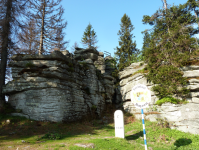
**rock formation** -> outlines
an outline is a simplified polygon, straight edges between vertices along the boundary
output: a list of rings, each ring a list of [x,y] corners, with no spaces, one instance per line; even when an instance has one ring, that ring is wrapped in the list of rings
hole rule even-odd
[[[189,132],[195,134],[199,134],[199,118],[197,114],[199,114],[199,78],[198,80],[199,74],[199,66],[195,65],[185,66],[181,68],[178,68],[184,73],[183,77],[188,77],[189,81],[188,85],[186,87],[191,90],[190,91],[189,96],[185,99],[190,103],[184,104],[176,104],[166,103],[159,106],[154,104],[159,100],[153,91],[151,91],[152,86],[155,86],[151,83],[148,83],[146,79],[142,73],[135,73],[138,71],[142,69],[144,69],[147,64],[140,65],[140,63],[144,63],[142,62],[137,62],[139,63],[134,63],[127,67],[123,71],[119,73],[119,78],[121,79],[120,84],[120,90],[122,97],[123,104],[124,110],[130,113],[134,114],[134,115],[137,119],[141,119],[141,110],[137,108],[132,104],[130,100],[131,100],[130,93],[133,87],[138,84],[142,84],[146,85],[151,92],[151,102],[149,108],[144,109],[145,119],[149,119],[151,121],[157,121],[157,118],[164,120],[165,120],[170,123],[170,128],[175,129],[186,132]],[[175,98],[182,99],[181,97],[175,97],[175,95],[172,96]]]
[[[112,98],[114,94],[114,78],[105,70],[106,66],[100,70],[99,71],[95,65],[99,59],[105,62],[102,54],[95,49],[91,47],[87,49],[76,48],[74,55],[71,54],[67,51],[54,51],[48,55],[24,55],[20,54],[12,56],[12,60],[9,65],[12,69],[12,74],[13,80],[7,83],[3,89],[4,93],[10,97],[8,101],[14,108],[23,111],[20,113],[14,113],[11,115],[25,116],[31,119],[38,120],[58,122],[69,122],[84,119],[84,117],[95,115],[100,116],[108,103],[112,103]]]

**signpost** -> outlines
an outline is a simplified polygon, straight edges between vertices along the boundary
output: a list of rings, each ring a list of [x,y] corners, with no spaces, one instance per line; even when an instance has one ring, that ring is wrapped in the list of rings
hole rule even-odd
[[[116,110],[118,111],[115,111],[114,115],[115,129],[115,137],[125,138],[123,137],[125,137],[124,132],[124,121],[123,112],[120,110]]]
[[[131,102],[134,103],[135,107],[141,109],[142,116],[143,132],[144,136],[145,150],[147,150],[146,134],[145,130],[144,115],[143,108],[147,108],[149,104],[149,103],[151,100],[151,95],[150,90],[148,90],[147,86],[146,86],[142,84],[139,84],[137,85],[132,88],[131,95]]]

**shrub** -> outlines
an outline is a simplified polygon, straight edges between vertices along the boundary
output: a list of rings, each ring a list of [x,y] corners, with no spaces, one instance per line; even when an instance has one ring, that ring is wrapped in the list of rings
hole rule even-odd
[[[29,62],[24,66],[27,67],[31,67],[29,68],[34,67],[36,66],[32,63],[30,62]]]
[[[166,97],[165,97],[157,101],[156,104],[160,106],[164,103],[169,102],[174,104],[178,104],[183,103],[184,104],[189,103],[187,101],[183,100],[182,101],[178,99],[173,98],[173,97],[168,96]]]
[[[89,68],[88,64],[85,62],[79,62],[77,63],[82,64],[84,69],[88,70]]]
[[[96,74],[98,78],[98,79],[102,79],[101,71],[96,68]]]
[[[141,66],[144,64],[142,63],[138,64]]]
[[[46,134],[42,137],[39,139],[37,140],[43,139],[56,140],[63,138],[63,136],[61,134],[57,133],[48,133]]]
[[[75,71],[74,70],[74,68],[73,67],[69,67],[68,71],[69,70],[71,72]]]
[[[92,105],[91,109],[94,110],[98,109],[97,108],[97,106],[93,105]]]
[[[68,63],[69,68],[70,67],[73,67],[73,64],[72,63]]]

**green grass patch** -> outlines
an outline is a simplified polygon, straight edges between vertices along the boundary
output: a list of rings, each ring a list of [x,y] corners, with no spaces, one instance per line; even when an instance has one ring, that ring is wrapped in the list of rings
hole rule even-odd
[[[144,142],[142,120],[133,120],[133,116],[127,113],[124,113],[125,127],[125,139],[115,137],[114,119],[113,121],[114,113],[109,114],[105,114],[107,119],[109,117],[108,123],[105,124],[101,123],[102,121],[98,119],[90,121],[79,122],[71,123],[61,123],[45,122],[30,120],[26,119],[22,117],[15,117],[7,115],[0,115],[0,143],[1,149],[10,149],[7,147],[11,146],[13,150],[14,149],[25,149],[25,147],[30,146],[26,149],[57,149],[61,150],[63,149],[76,150],[87,149],[106,150],[110,149],[115,150],[126,150],[132,149],[137,150],[144,149]],[[199,146],[199,135],[189,134],[191,133],[186,133],[173,129],[171,129],[167,126],[162,126],[156,122],[152,122],[145,120],[146,135],[148,150],[150,146],[154,150],[174,150],[193,149],[197,149]],[[86,148],[75,145],[78,143],[84,145],[93,145],[94,148],[88,147]]]

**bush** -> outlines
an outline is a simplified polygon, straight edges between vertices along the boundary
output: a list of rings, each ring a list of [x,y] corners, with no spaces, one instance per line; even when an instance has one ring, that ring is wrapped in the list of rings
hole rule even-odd
[[[97,106],[93,105],[92,105],[91,109],[94,110],[98,109],[97,108]]]
[[[173,98],[173,97],[168,96],[166,97],[165,97],[157,101],[156,104],[160,106],[164,103],[169,102],[175,104],[185,103],[183,104],[188,103],[187,101],[183,100],[182,101],[178,99]]]
[[[64,138],[62,137],[64,136],[58,133],[48,133],[46,134],[42,137],[39,139],[37,140],[43,139],[56,140]]]

